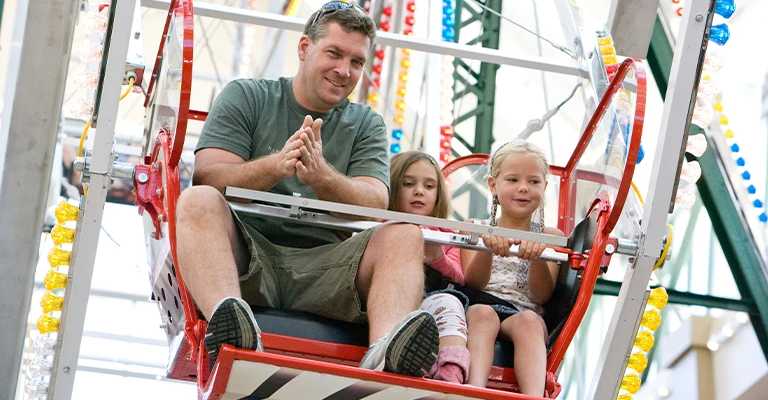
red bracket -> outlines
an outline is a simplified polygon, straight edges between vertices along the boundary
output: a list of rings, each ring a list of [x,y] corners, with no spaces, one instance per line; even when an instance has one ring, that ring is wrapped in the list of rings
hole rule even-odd
[[[135,166],[134,170],[133,181],[136,194],[136,204],[139,209],[139,214],[143,215],[144,210],[148,212],[152,220],[155,230],[153,236],[156,239],[160,239],[162,235],[161,223],[166,220],[166,213],[163,200],[164,196],[162,180],[162,172],[158,161],[152,163],[149,157],[145,157],[145,163]]]

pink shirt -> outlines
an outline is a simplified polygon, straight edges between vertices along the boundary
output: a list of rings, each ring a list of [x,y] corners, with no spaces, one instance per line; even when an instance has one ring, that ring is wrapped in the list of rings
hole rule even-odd
[[[455,283],[462,284],[466,283],[460,258],[460,250],[458,247],[447,245],[441,245],[443,256],[432,262],[430,267],[439,272],[444,277]],[[444,232],[454,232],[450,230],[434,227],[426,227],[427,229]]]

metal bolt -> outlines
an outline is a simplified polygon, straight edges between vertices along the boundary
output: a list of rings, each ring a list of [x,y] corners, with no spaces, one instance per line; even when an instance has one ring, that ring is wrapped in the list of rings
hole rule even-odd
[[[162,196],[162,192],[163,193],[161,188],[157,188],[159,189],[156,189],[156,194],[158,197]]]
[[[70,374],[71,369],[72,368],[68,366],[64,366],[66,367],[63,367],[63,372],[68,374],[69,372]]]
[[[704,19],[703,15],[699,14],[697,16],[696,14],[695,21],[698,22],[702,22]]]
[[[613,254],[615,251],[616,250],[614,245],[609,243],[610,244],[607,244],[605,248],[605,252],[608,254]]]
[[[85,168],[85,160],[82,158],[77,158],[73,163],[73,168],[77,171],[83,171]]]
[[[142,184],[147,182],[149,178],[148,174],[144,172],[142,172],[138,174],[137,179],[139,183],[143,183]]]

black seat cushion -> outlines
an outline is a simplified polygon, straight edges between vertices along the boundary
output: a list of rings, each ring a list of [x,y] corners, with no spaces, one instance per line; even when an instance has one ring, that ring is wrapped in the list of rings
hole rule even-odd
[[[368,347],[368,326],[365,325],[333,320],[307,313],[254,307],[253,311],[260,328],[264,332],[309,339],[337,343]]]
[[[261,308],[252,308],[261,329],[265,332],[322,341],[368,347],[368,326],[364,324],[357,324],[333,320],[307,313]],[[550,300],[544,307],[544,319],[548,329],[549,335],[547,346],[551,348],[558,336],[575,302],[581,282],[581,278],[579,272],[569,267],[566,263],[561,263],[556,287]],[[500,340],[496,342],[494,356],[494,365],[504,367],[512,367],[514,351],[512,343]],[[582,236],[587,236],[592,230],[584,228],[579,230]],[[587,218],[587,224],[594,222]]]

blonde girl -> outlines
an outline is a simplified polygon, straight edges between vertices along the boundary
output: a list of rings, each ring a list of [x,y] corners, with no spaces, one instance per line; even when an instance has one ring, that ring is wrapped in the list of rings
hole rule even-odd
[[[545,247],[542,243],[486,235],[481,238],[492,253],[466,250],[461,250],[461,259],[464,267],[466,286],[475,291],[469,290],[470,306],[467,312],[469,331],[468,347],[471,355],[469,384],[486,387],[493,356],[494,345],[498,335],[513,342],[516,378],[522,393],[539,396],[544,395],[546,366],[546,347],[547,331],[542,315],[542,305],[552,296],[559,265],[539,259]],[[547,180],[548,164],[542,151],[526,141],[515,140],[500,147],[489,161],[490,173],[487,182],[492,195],[491,224],[506,228],[553,234],[562,234],[558,229],[544,227],[543,205]],[[509,248],[513,244],[519,245],[518,256],[510,256]]]

